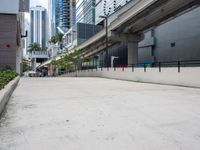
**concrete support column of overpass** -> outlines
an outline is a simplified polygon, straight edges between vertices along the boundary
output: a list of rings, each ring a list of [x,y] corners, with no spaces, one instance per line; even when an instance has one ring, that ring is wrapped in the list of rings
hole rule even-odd
[[[128,65],[136,64],[138,60],[138,42],[128,42]]]
[[[127,43],[128,47],[128,65],[136,64],[138,61],[138,44],[143,38],[144,40],[144,35],[142,34],[138,34],[124,33],[120,33],[113,31],[111,31],[110,37],[108,37],[112,40],[110,41],[118,41]]]

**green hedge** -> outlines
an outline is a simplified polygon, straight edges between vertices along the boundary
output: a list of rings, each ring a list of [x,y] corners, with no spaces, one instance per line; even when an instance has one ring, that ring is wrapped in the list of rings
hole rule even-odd
[[[7,84],[17,76],[17,74],[14,70],[8,69],[0,69],[0,89],[5,88],[3,87]]]

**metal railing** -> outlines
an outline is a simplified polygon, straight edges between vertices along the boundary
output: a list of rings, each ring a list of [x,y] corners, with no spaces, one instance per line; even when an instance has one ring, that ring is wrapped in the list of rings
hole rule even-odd
[[[30,53],[30,57],[33,58],[50,58],[48,56],[48,52],[46,51],[32,51],[34,52]]]
[[[200,67],[200,60],[186,60],[182,61],[166,61],[150,63],[143,63],[131,64],[123,67],[123,66],[106,67],[102,67],[90,65],[85,65],[81,67],[83,68],[76,70],[72,70],[68,71],[68,73],[73,72],[85,72],[102,71],[108,71],[113,70],[115,71],[121,69],[122,72],[124,72],[126,68],[132,68],[132,72],[135,72],[135,68],[143,68],[144,72],[147,72],[147,68],[158,68],[158,72],[162,72],[162,69],[165,68],[177,68],[177,72],[179,73],[181,72],[181,68],[186,67]]]
[[[33,50],[32,55],[48,55],[47,51],[34,51]]]

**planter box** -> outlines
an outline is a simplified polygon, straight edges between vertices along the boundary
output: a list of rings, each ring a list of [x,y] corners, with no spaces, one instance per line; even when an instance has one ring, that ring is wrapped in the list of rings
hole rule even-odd
[[[0,116],[3,111],[10,98],[10,97],[15,89],[20,79],[19,75],[18,77],[17,77],[13,80],[8,83],[1,91],[0,89]]]

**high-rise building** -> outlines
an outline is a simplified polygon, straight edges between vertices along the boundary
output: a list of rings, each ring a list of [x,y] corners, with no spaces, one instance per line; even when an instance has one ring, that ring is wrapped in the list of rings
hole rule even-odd
[[[59,26],[63,31],[67,31],[71,26],[71,21],[70,12],[71,14],[70,7],[70,0],[59,0]]]
[[[71,0],[71,3],[74,8],[72,12],[72,26],[73,25],[70,30],[67,31],[64,35],[64,43],[63,43],[66,48],[71,49],[71,48],[79,45],[84,42],[88,39],[94,35],[102,29],[102,26],[95,25],[95,0],[76,0],[76,3],[75,0]],[[74,20],[76,20],[76,23],[74,23],[73,24]]]
[[[95,0],[77,0],[76,3],[76,16],[77,22],[88,24],[95,24]]]
[[[49,38],[57,34],[57,28],[59,24],[59,0],[49,0],[48,3],[48,7],[49,23]]]
[[[58,26],[62,31],[67,32],[76,22],[76,0],[48,0],[48,7],[49,25],[49,37],[53,36],[57,34],[59,30],[58,31]]]
[[[111,14],[118,10],[118,9],[131,1],[132,0],[96,0],[95,11],[96,15],[95,13],[95,24],[98,24],[103,21],[103,18],[98,17],[100,16],[104,16],[108,14]]]
[[[37,43],[41,45],[41,47],[45,48],[46,46],[46,9],[44,7],[40,6],[35,6],[37,7],[32,7],[30,10],[30,34],[31,32],[30,38],[30,42],[33,43]]]
[[[71,26],[73,26],[76,22],[76,0],[70,0],[71,2],[70,1],[71,9]]]

